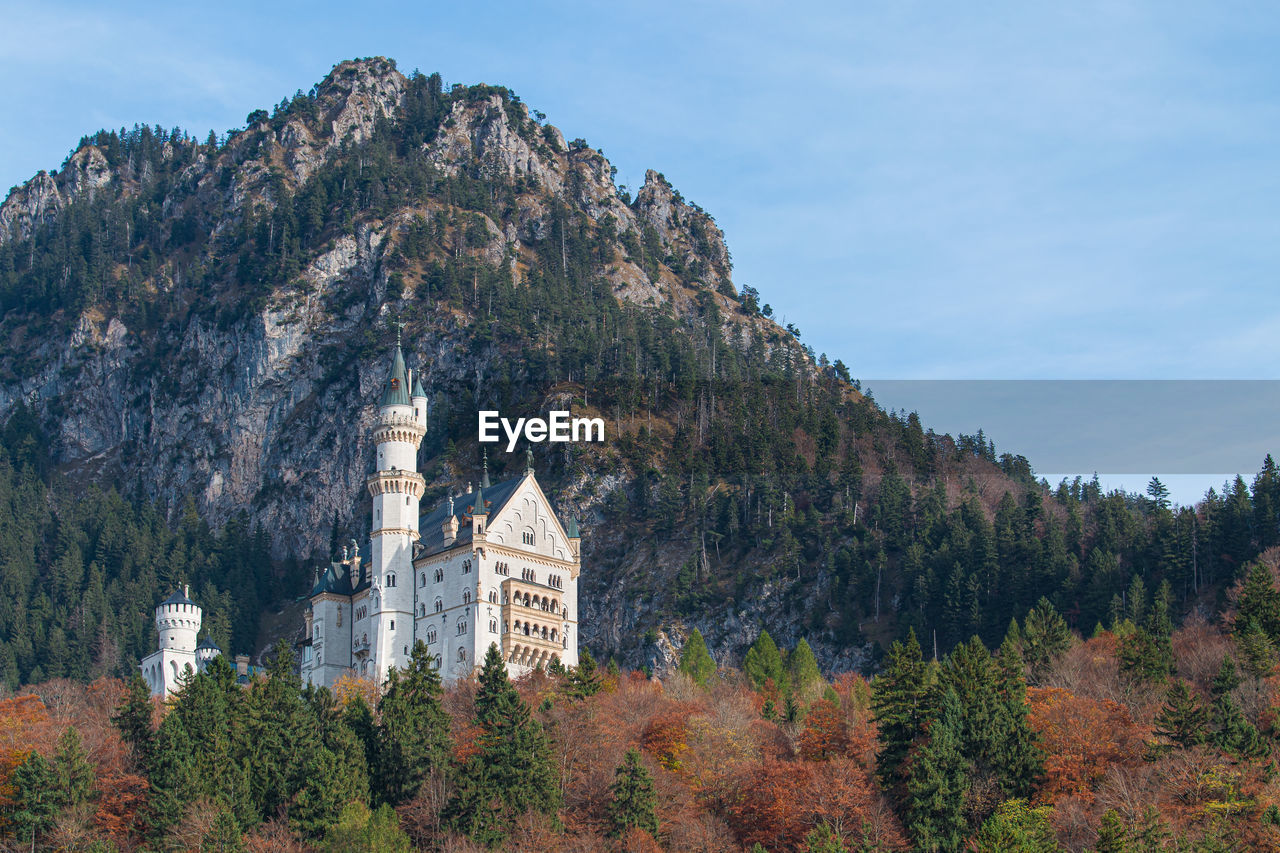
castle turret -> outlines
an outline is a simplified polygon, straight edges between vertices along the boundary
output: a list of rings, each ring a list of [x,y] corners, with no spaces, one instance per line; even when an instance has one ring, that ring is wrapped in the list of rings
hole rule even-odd
[[[425,394],[419,400],[422,408],[416,412],[408,387],[408,376],[398,340],[373,430],[378,469],[366,482],[373,501],[370,571],[371,586],[370,631],[374,666],[371,673],[379,680],[385,677],[390,666],[404,666],[413,645],[414,594],[412,545],[418,539],[419,503],[426,483],[417,471],[417,453],[425,431]]]
[[[423,428],[427,428],[428,402],[427,395],[422,385],[418,371],[414,371],[412,377],[411,405],[414,409],[415,417]]]
[[[176,590],[155,609],[155,621],[159,637],[159,649],[194,653],[197,646],[197,640],[202,622],[202,609],[189,598],[189,587],[185,586]]]

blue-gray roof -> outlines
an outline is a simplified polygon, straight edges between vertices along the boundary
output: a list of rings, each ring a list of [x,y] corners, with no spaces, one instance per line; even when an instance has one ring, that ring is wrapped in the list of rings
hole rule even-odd
[[[172,605],[176,604],[196,606],[194,601],[188,598],[182,588],[178,588],[167,598],[161,604],[161,606]]]
[[[460,518],[472,515],[476,499],[483,494],[487,514],[491,517],[498,512],[514,494],[525,476],[520,476],[469,494],[454,497],[454,515]],[[419,526],[420,541],[424,548],[423,554],[430,554],[444,550],[442,527],[448,515],[448,505],[447,500],[427,515],[420,517]],[[470,524],[460,524],[457,540],[448,547],[452,548],[471,541],[472,529]]]
[[[214,643],[210,637],[206,636],[197,647],[197,650],[205,649],[209,649],[221,652],[221,649]]]
[[[427,397],[420,380],[420,370],[414,373],[414,377],[412,395],[414,397]]]
[[[411,406],[407,385],[406,367],[401,349],[397,344],[391,369],[388,376],[381,402],[382,406],[398,405]]]

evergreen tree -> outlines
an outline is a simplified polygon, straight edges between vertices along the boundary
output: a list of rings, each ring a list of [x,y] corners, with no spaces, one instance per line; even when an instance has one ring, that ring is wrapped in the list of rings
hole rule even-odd
[[[198,776],[193,758],[193,744],[180,714],[175,709],[164,717],[156,734],[149,772],[150,793],[147,800],[147,821],[154,830],[161,831],[178,821],[198,792]]]
[[[1204,742],[1208,734],[1208,712],[1192,693],[1185,681],[1177,680],[1167,690],[1164,704],[1154,719],[1154,731],[1157,736],[1164,738],[1176,745],[1185,748]]]
[[[527,812],[544,813],[555,820],[562,797],[549,745],[540,723],[531,717],[529,709],[508,679],[501,653],[491,644],[479,675],[479,684],[475,702],[475,722],[482,732],[477,742],[477,750],[458,771],[455,789],[442,815],[445,824],[481,843],[496,846],[504,840],[517,819]]]
[[[1251,677],[1259,679],[1267,677],[1275,668],[1277,657],[1275,645],[1271,638],[1251,619],[1242,627],[1237,620],[1235,639],[1241,655],[1244,669]]]
[[[914,631],[910,629],[906,641],[893,643],[881,672],[873,681],[871,707],[878,730],[880,749],[877,755],[877,775],[885,786],[897,786],[900,781],[900,771],[912,747],[936,714],[936,702],[929,667],[924,661]]]
[[[1242,714],[1229,695],[1221,695],[1215,701],[1213,707],[1213,718],[1216,730],[1212,737],[1212,742],[1224,751],[1242,758],[1264,758],[1272,752],[1270,746],[1253,725]]]
[[[57,775],[45,760],[38,752],[32,751],[23,762],[14,769],[10,780],[13,790],[13,807],[8,817],[18,840],[30,843],[31,849],[35,850],[35,839],[49,829],[60,804]]]
[[[658,831],[656,812],[657,801],[652,778],[641,762],[641,753],[633,747],[626,752],[623,764],[617,768],[614,781],[610,787],[611,798],[607,810],[611,826],[610,835],[622,838],[633,827],[647,831],[651,835],[656,836]]]
[[[1041,597],[1035,606],[1028,613],[1023,624],[1021,650],[1024,660],[1030,667],[1033,681],[1042,678],[1047,672],[1052,660],[1068,648],[1073,637],[1065,621],[1046,597]]]
[[[367,784],[362,791],[359,784],[364,781],[363,773],[356,772],[337,754],[324,746],[313,751],[310,762],[306,766],[300,789],[289,808],[289,823],[300,835],[309,840],[318,840],[323,837],[327,828],[337,823],[343,810],[352,803],[365,804],[367,797]]]
[[[808,853],[848,853],[848,848],[828,822],[822,820],[806,834],[804,850]]]
[[[387,803],[372,812],[363,803],[351,803],[343,809],[339,820],[328,828],[323,842],[319,847],[320,853],[409,853],[412,849],[409,838],[400,827],[398,815]]]
[[[76,806],[88,800],[93,794],[95,775],[95,769],[85,752],[79,731],[73,726],[69,726],[63,732],[58,741],[52,766],[57,782],[58,801],[62,805]]]
[[[138,670],[134,670],[126,684],[124,696],[111,719],[114,726],[120,731],[122,739],[129,745],[136,764],[146,773],[154,740],[154,733],[152,725],[153,709],[149,688]]]
[[[802,637],[787,659],[787,668],[789,680],[793,690],[800,694],[804,695],[807,688],[822,682],[822,677],[810,645]]]
[[[447,762],[449,745],[449,719],[441,704],[442,690],[441,680],[425,644],[419,640],[415,645],[408,664],[403,670],[392,670],[380,703],[376,739],[376,762],[374,771],[378,795],[381,800],[396,805],[410,800],[433,768],[443,768]]]
[[[212,825],[201,840],[200,853],[242,853],[245,849],[242,833],[234,815],[228,808],[223,807],[218,810],[214,818]]]
[[[1129,853],[1128,838],[1128,833],[1117,812],[1113,809],[1108,809],[1103,815],[1094,849],[1095,853]]]
[[[757,690],[764,689],[770,681],[781,696],[786,693],[789,687],[784,663],[778,647],[768,632],[763,630],[747,652],[743,662],[743,672]]]
[[[910,761],[907,780],[904,825],[918,849],[926,851],[956,851],[962,848],[966,834],[965,794],[969,786],[967,775],[969,766],[960,750],[961,709],[954,690],[949,689],[943,694],[937,718],[929,725],[927,740]]]
[[[258,683],[244,697],[242,722],[231,727],[228,749],[230,755],[241,760],[249,782],[249,796],[256,815],[263,819],[275,814],[288,804],[300,787],[314,750],[321,746],[315,742],[316,720],[302,700],[300,678],[295,669],[295,660],[291,649],[283,639],[276,645],[265,681]]]
[[[705,685],[709,678],[716,672],[716,665],[707,648],[703,637],[698,629],[694,628],[681,651],[679,670],[687,675],[699,685]]]
[[[983,824],[974,839],[977,849],[987,853],[1054,853],[1060,849],[1051,820],[1052,808],[1045,806],[1031,808],[1023,799],[1013,799],[1001,804]]]
[[[1215,697],[1230,693],[1236,689],[1241,683],[1234,660],[1227,654],[1223,659],[1219,669],[1211,683],[1210,694]]]
[[[585,648],[580,650],[579,657],[579,664],[570,671],[566,691],[571,697],[578,699],[584,699],[597,693],[602,689],[603,683],[594,657]]]
[[[1274,643],[1280,639],[1280,592],[1276,589],[1270,570],[1261,563],[1255,563],[1247,571],[1246,579],[1241,591],[1236,619],[1236,629],[1238,634],[1247,630],[1250,623],[1255,625]]]

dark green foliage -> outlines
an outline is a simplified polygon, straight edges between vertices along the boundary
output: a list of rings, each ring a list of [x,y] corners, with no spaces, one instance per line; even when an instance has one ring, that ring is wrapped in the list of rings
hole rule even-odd
[[[64,730],[57,743],[52,766],[57,781],[56,785],[59,804],[74,806],[81,804],[90,798],[94,790],[94,765],[88,760],[79,731],[74,727],[69,727]]]
[[[700,685],[705,685],[708,679],[715,673],[716,665],[707,648],[703,637],[699,630],[694,628],[681,651],[679,670],[687,675]]]
[[[1236,629],[1239,634],[1247,630],[1250,624],[1254,625],[1274,643],[1280,636],[1280,592],[1276,589],[1270,570],[1261,563],[1256,563],[1248,568],[1244,585],[1241,591],[1236,619]]]
[[[34,840],[50,828],[53,818],[61,804],[56,773],[38,752],[32,751],[14,771],[11,780],[14,790],[14,806],[8,817],[19,840],[29,842],[34,850]]]
[[[571,696],[581,699],[594,695],[602,688],[602,679],[597,667],[596,661],[589,651],[584,648],[579,651],[579,664],[570,670],[566,685],[566,691]]]
[[[1044,675],[1053,659],[1068,648],[1073,637],[1065,621],[1047,598],[1041,597],[1034,607],[1027,613],[1021,635],[1021,655],[1030,668],[1033,680],[1037,680]]]
[[[1123,823],[1115,809],[1108,809],[1102,817],[1097,840],[1094,847],[1095,853],[1126,853],[1130,849],[1127,844],[1128,834]]]
[[[872,683],[872,708],[878,731],[880,750],[877,756],[877,775],[885,786],[898,786],[901,782],[900,771],[916,741],[924,734],[925,728],[933,719],[936,711],[936,701],[932,673],[923,659],[915,634],[911,630],[905,642],[894,642],[881,672]]]
[[[482,731],[477,743],[478,749],[457,772],[455,789],[441,816],[445,824],[483,844],[495,846],[505,839],[519,817],[527,812],[545,813],[555,820],[561,801],[561,794],[549,744],[540,722],[532,718],[529,709],[508,679],[501,654],[495,645],[491,645],[482,666],[475,703],[475,722]]]
[[[919,850],[931,851],[953,851],[961,849],[966,835],[965,800],[969,782],[966,776],[969,766],[961,752],[961,707],[954,691],[949,689],[942,696],[937,717],[929,726],[927,739],[910,759],[907,775],[904,825]]]
[[[639,828],[656,837],[658,830],[658,821],[656,815],[657,800],[651,775],[641,762],[641,754],[637,749],[632,748],[627,751],[622,765],[617,768],[614,781],[610,787],[611,798],[607,808],[610,825],[610,834],[615,837],[622,837],[632,828]]]
[[[1204,742],[1208,735],[1209,713],[1194,695],[1184,681],[1177,680],[1167,689],[1165,702],[1154,719],[1154,731],[1157,736],[1164,738],[1173,744],[1185,748]]]
[[[154,740],[153,717],[153,707],[148,686],[138,670],[134,670],[126,683],[125,693],[112,718],[112,722],[120,732],[123,740],[130,748],[135,761],[144,772],[148,769]]]
[[[997,810],[985,821],[975,837],[976,849],[989,853],[1053,853],[1060,850],[1050,818],[1053,810],[1049,807],[1030,808],[1025,800],[1015,799],[1001,804]]]
[[[770,683],[780,694],[788,691],[789,685],[786,669],[779,649],[767,631],[762,631],[748,651],[743,661],[743,672],[756,689],[765,689]]]
[[[1270,744],[1244,716],[1228,694],[1215,698],[1212,709],[1212,719],[1216,730],[1210,739],[1213,744],[1224,751],[1242,758],[1265,758],[1271,754]]]
[[[848,849],[834,829],[826,821],[822,821],[806,834],[805,841],[805,847],[806,853],[848,853]]]
[[[412,798],[432,769],[443,769],[448,757],[449,737],[449,719],[441,704],[442,688],[440,677],[424,643],[418,641],[414,647],[408,666],[391,672],[379,708],[374,775],[379,799],[395,806]]]

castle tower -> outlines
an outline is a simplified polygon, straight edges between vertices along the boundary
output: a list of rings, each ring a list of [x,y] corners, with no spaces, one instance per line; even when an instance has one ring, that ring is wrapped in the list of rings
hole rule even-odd
[[[417,453],[426,430],[427,400],[419,382],[414,385],[411,397],[408,375],[398,339],[373,432],[378,470],[366,481],[372,500],[368,650],[371,664],[365,671],[379,680],[385,678],[389,668],[405,665],[414,645],[415,584],[412,560],[414,543],[418,540],[419,504],[426,483],[417,471]]]
[[[180,679],[189,668],[193,672],[199,671],[221,652],[208,639],[197,648],[197,641],[202,622],[202,610],[189,596],[189,587],[184,587],[174,592],[156,607],[155,622],[158,634],[158,650],[145,658],[141,664],[142,672],[153,694],[166,697],[178,688]]]

